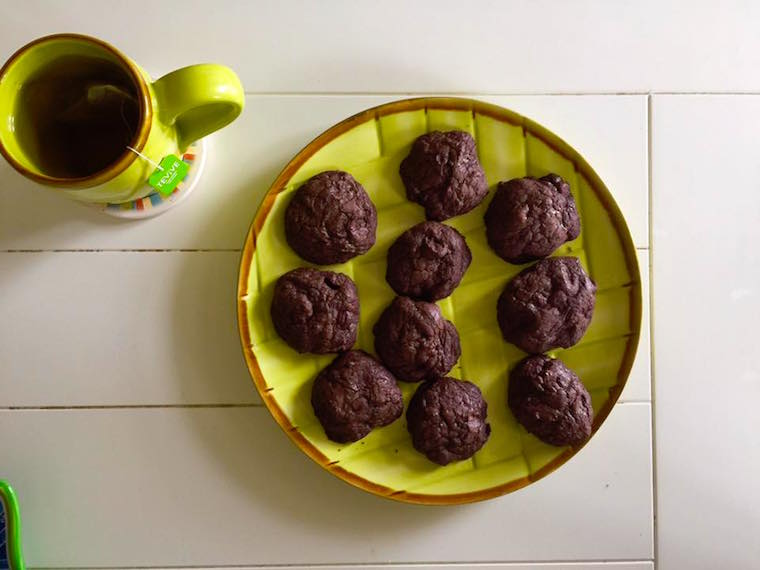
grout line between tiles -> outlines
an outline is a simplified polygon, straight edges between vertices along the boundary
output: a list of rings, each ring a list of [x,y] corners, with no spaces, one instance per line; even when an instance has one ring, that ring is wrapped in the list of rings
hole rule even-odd
[[[402,97],[431,96],[458,96],[463,97],[494,96],[528,96],[532,97],[549,96],[567,97],[576,96],[639,96],[662,95],[691,96],[708,96],[731,95],[747,96],[760,95],[760,90],[714,91],[707,90],[699,91],[671,91],[667,90],[659,91],[646,90],[638,91],[529,91],[524,92],[458,91],[434,91],[409,90],[405,91],[388,91],[384,92],[372,91],[337,91],[333,92],[325,91],[245,91],[245,96],[274,97],[367,97],[398,96]]]
[[[101,248],[95,249],[91,248],[75,249],[0,249],[0,254],[24,254],[29,253],[33,254],[46,253],[240,253],[242,250],[238,248],[221,248],[217,249],[213,248],[167,248],[163,249],[153,248]],[[650,251],[650,246],[635,246],[636,251]]]
[[[603,91],[595,92],[591,91],[567,92],[558,91],[534,92],[507,92],[469,91],[423,91],[388,91],[384,92],[372,91],[338,91],[334,92],[324,91],[245,91],[245,96],[260,97],[340,97],[381,97],[388,96],[411,97],[469,97],[488,96],[492,97],[499,96],[647,96],[649,91]],[[674,92],[662,94],[719,94],[705,92],[699,93]],[[751,94],[751,92],[737,92],[737,94]]]
[[[430,568],[482,568],[494,566],[498,566],[506,568],[536,565],[547,566],[577,566],[584,569],[588,564],[601,565],[609,565],[613,568],[620,564],[644,564],[653,562],[652,558],[634,559],[565,560],[534,560],[519,562],[485,561],[469,562],[387,562],[365,563],[304,563],[282,564],[252,564],[211,566],[207,565],[199,566],[104,566],[90,567],[90,570],[194,570],[202,568],[209,570],[235,569],[244,570],[270,569],[277,570],[298,569],[302,568],[323,569],[335,568],[344,569],[356,568],[360,569],[410,567],[422,570]],[[81,567],[30,567],[30,570],[81,570]]]
[[[657,504],[657,469],[656,438],[656,426],[655,365],[655,349],[654,322],[655,318],[654,303],[654,286],[653,263],[654,250],[653,227],[653,176],[652,159],[653,139],[652,135],[653,119],[653,107],[652,94],[648,95],[647,102],[647,112],[648,122],[647,131],[648,147],[647,151],[648,175],[648,206],[649,252],[648,268],[649,276],[649,295],[650,371],[651,429],[652,443],[651,447],[652,459],[652,511],[653,515],[652,532],[653,566],[657,568],[658,535]]]
[[[52,405],[30,406],[0,406],[0,411],[51,411],[74,410],[109,410],[132,409],[213,409],[236,408],[263,408],[265,404],[261,403],[233,404],[213,403],[211,404],[124,404],[102,405]]]
[[[29,411],[65,411],[112,410],[116,411],[121,410],[148,409],[154,410],[167,409],[214,409],[265,408],[264,403],[232,404],[213,403],[209,404],[110,404],[100,405],[94,404],[72,405],[40,405],[0,406],[0,412]],[[642,405],[651,406],[652,402],[648,400],[628,400],[624,401],[618,401],[615,405],[629,406]]]
[[[242,251],[240,248],[140,248],[86,248],[78,249],[73,248],[69,249],[8,249],[0,250],[0,253],[7,253],[11,254],[20,253],[105,253],[112,252],[135,253],[170,253],[174,252],[189,253],[221,252],[238,253]]]

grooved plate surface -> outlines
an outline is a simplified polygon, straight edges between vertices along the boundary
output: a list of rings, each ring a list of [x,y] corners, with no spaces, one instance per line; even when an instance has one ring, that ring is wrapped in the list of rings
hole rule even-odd
[[[245,357],[261,397],[285,431],[309,456],[336,475],[366,490],[402,501],[426,503],[460,503],[488,498],[520,488],[556,469],[578,450],[545,445],[518,425],[506,405],[508,371],[526,354],[502,340],[496,320],[496,301],[505,284],[525,266],[509,265],[491,251],[486,242],[483,216],[497,182],[516,177],[558,173],[570,183],[581,217],[582,231],[577,239],[561,247],[554,255],[576,255],[599,286],[594,317],[585,337],[574,348],[552,351],[578,373],[592,395],[596,431],[614,405],[627,379],[638,342],[641,313],[640,281],[634,248],[624,221],[608,190],[582,157],[557,136],[532,121],[500,107],[466,99],[430,98],[395,102],[360,113],[325,132],[294,158],[273,184],[255,218],[244,247],[238,289],[238,316]],[[299,355],[275,334],[269,312],[274,283],[284,272],[306,264],[286,245],[283,213],[296,188],[314,174],[331,169],[347,170],[363,185],[378,209],[377,243],[368,253],[331,268],[354,278],[360,294],[361,314],[357,347],[374,353],[372,325],[395,295],[384,279],[386,250],[401,232],[425,218],[421,207],[406,200],[398,168],[415,138],[427,131],[461,129],[473,134],[491,191],[483,203],[469,213],[446,221],[464,234],[473,255],[472,264],[452,296],[439,302],[445,317],[454,322],[461,336],[462,356],[451,375],[475,382],[486,397],[492,432],[487,444],[470,460],[439,467],[413,449],[403,417],[385,428],[377,429],[361,441],[347,445],[328,441],[309,404],[313,377],[335,356]],[[418,385],[401,382],[406,404]]]

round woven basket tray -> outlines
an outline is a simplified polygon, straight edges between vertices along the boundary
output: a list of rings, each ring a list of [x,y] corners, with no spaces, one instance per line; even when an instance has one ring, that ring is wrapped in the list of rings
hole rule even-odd
[[[367,110],[336,124],[302,149],[274,181],[254,218],[243,248],[238,285],[238,322],[246,362],[263,402],[294,443],[322,467],[356,487],[399,501],[427,504],[456,504],[492,498],[525,486],[559,468],[579,450],[548,446],[521,428],[506,405],[508,371],[526,354],[502,339],[496,320],[496,300],[507,282],[526,266],[508,264],[491,251],[486,242],[483,215],[498,181],[555,172],[569,182],[581,217],[582,230],[579,238],[562,246],[554,255],[576,255],[598,285],[596,308],[588,332],[574,348],[551,351],[577,373],[590,392],[595,415],[593,429],[595,434],[617,401],[631,369],[638,341],[641,317],[641,286],[635,251],[626,223],[606,186],[578,152],[550,131],[525,117],[498,106],[461,98],[423,98],[398,101]],[[475,210],[446,222],[464,234],[474,258],[458,289],[439,303],[445,317],[454,322],[461,336],[462,356],[450,375],[476,382],[488,403],[488,418],[493,431],[487,443],[472,459],[439,467],[414,450],[403,418],[353,444],[337,444],[328,440],[311,410],[310,397],[312,379],[335,355],[300,355],[285,344],[274,331],[269,312],[274,282],[285,272],[305,264],[285,242],[284,211],[295,188],[316,173],[332,169],[348,170],[364,187],[378,209],[377,243],[368,253],[329,269],[347,274],[358,284],[361,307],[358,347],[374,354],[372,325],[395,295],[385,281],[386,251],[399,234],[425,217],[421,207],[408,201],[397,169],[414,140],[426,131],[460,129],[472,133],[492,192]],[[418,385],[401,382],[406,404]]]

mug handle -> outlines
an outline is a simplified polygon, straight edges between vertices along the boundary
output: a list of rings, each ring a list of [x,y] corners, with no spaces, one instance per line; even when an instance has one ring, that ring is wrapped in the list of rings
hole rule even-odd
[[[215,64],[198,64],[179,69],[160,78],[152,84],[158,103],[158,113],[160,122],[176,127],[178,146],[182,153],[190,144],[229,124],[242,112],[245,100],[243,88],[238,77],[230,68]]]

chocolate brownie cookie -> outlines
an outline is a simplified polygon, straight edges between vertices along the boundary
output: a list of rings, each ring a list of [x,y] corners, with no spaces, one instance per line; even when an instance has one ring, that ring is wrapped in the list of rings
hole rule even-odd
[[[286,239],[295,252],[305,260],[318,264],[329,264],[342,263],[356,256],[367,252],[376,242],[377,212],[365,190],[349,173],[340,171],[327,171],[316,175],[299,187],[287,207],[285,214],[285,227]]]
[[[396,297],[389,307],[383,312],[373,329],[375,337],[375,348],[383,363],[402,381],[415,382],[444,375],[451,370],[461,353],[458,333],[453,324],[444,318],[439,307],[435,304],[422,301],[415,301],[407,297]]]
[[[580,230],[580,222],[574,199],[568,183],[556,174],[550,174],[539,179],[529,177],[515,179],[500,183],[485,215],[488,243],[497,254],[510,263],[521,264],[548,256],[562,244],[578,237]]]
[[[427,219],[440,221],[469,212],[484,199],[488,192],[487,183],[483,169],[478,159],[475,142],[471,135],[463,131],[451,131],[445,132],[435,131],[421,136],[415,140],[409,154],[400,164],[400,174],[406,189],[408,199],[423,206],[425,210]]]
[[[487,406],[478,387],[470,382],[457,380],[448,376],[422,383],[411,400],[406,414],[408,430],[411,434],[414,447],[432,461],[441,465],[469,458],[484,445],[490,434],[490,426],[487,422]]]
[[[510,372],[508,392],[508,404],[517,421],[533,434],[546,443],[557,446],[577,445],[587,440],[591,433],[593,413],[590,395],[575,373],[559,360],[540,355],[526,357]]]
[[[358,350],[353,350],[340,355],[317,376],[312,388],[311,399],[312,406],[329,439],[342,443],[360,440],[377,427],[388,425],[400,417],[403,411],[403,397],[395,378],[387,369],[365,352]]]
[[[471,252],[463,236],[453,228],[437,222],[428,221],[416,225],[404,232],[389,248],[386,280],[397,294],[429,301],[433,301],[447,297],[459,284],[472,259]]]
[[[274,326],[278,334],[293,348],[299,352],[322,353],[338,352],[350,349],[356,341],[359,316],[359,302],[357,289],[353,281],[344,274],[310,268],[299,268],[282,275],[275,284],[273,300],[271,306],[271,314]]]
[[[498,300],[497,317],[504,338],[528,353],[540,353],[558,347],[566,348],[576,344],[585,332],[592,318],[595,302],[596,286],[586,273],[576,257],[557,257],[542,260],[522,271],[509,282]]]

